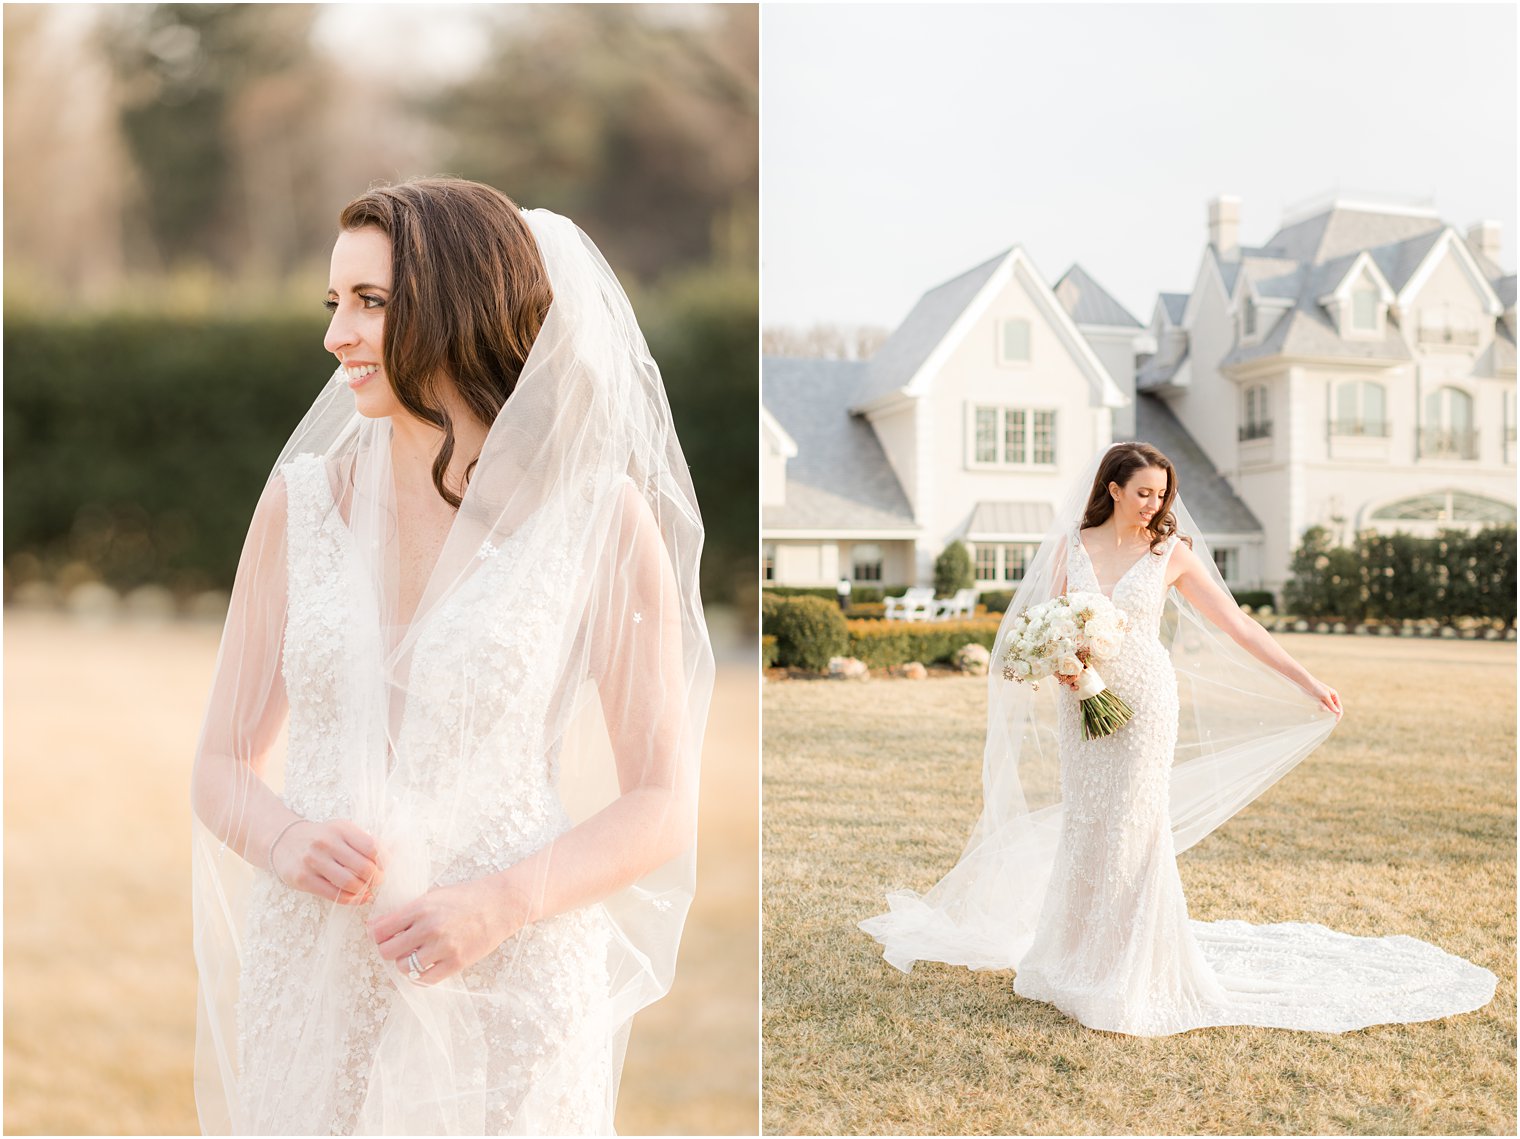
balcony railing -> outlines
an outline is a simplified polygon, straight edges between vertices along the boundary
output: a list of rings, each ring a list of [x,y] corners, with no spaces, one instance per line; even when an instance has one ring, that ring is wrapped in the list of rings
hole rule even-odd
[[[1451,458],[1469,460],[1478,458],[1478,432],[1474,429],[1423,428],[1419,430],[1417,438],[1418,455],[1423,458]]]
[[[1266,420],[1243,425],[1238,428],[1238,441],[1246,441],[1271,437],[1272,431],[1272,421]]]
[[[1331,436],[1356,436],[1388,438],[1391,432],[1391,423],[1386,420],[1360,419],[1337,419],[1330,421],[1329,428]]]

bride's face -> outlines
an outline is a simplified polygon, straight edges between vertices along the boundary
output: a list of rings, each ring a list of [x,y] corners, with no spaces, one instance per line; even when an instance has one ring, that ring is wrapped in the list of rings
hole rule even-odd
[[[1143,527],[1149,525],[1151,519],[1160,506],[1166,490],[1167,478],[1165,470],[1153,467],[1146,467],[1135,471],[1126,485],[1121,489],[1117,483],[1110,482],[1109,491],[1114,500],[1115,520],[1120,527]]]
[[[333,315],[323,345],[343,363],[358,413],[374,419],[406,413],[393,391],[382,366],[385,310],[391,295],[391,242],[384,232],[374,226],[340,232],[332,253],[326,306]]]

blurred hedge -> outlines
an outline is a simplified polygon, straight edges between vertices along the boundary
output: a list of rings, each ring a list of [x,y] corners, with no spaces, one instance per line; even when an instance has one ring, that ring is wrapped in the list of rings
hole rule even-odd
[[[239,320],[160,315],[108,315],[77,321],[16,314],[7,319],[4,340],[5,546],[7,585],[32,577],[52,578],[70,564],[121,590],[156,582],[179,593],[230,586],[253,507],[281,447],[336,363],[321,347],[326,318],[262,316]],[[659,363],[707,529],[701,578],[706,601],[738,602],[743,613],[753,609],[757,507],[754,419],[758,338],[753,277],[704,269],[636,301],[652,353]]]
[[[1333,546],[1328,530],[1317,525],[1306,530],[1290,565],[1291,577],[1281,593],[1284,611],[1303,618],[1331,618],[1343,621],[1425,619],[1448,621],[1465,617],[1494,618],[1512,625],[1516,618],[1516,528],[1511,525],[1490,526],[1471,534],[1448,528],[1431,538],[1402,533],[1382,534],[1369,530],[1359,533],[1353,546]]]
[[[849,654],[874,668],[884,668],[915,661],[926,664],[949,660],[960,649],[971,642],[992,650],[1001,618],[996,615],[978,619],[940,622],[916,622],[853,620],[846,622],[849,639]]]

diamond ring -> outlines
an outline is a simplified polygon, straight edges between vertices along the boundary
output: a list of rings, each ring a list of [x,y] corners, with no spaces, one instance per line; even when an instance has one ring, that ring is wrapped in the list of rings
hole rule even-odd
[[[409,972],[409,979],[415,982],[420,980],[422,975],[423,970],[416,952],[414,951],[408,955],[407,961]]]

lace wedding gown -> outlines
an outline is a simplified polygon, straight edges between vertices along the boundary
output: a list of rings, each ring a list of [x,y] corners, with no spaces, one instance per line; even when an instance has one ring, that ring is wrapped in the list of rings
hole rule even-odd
[[[1247,1025],[1338,1033],[1375,1024],[1429,1020],[1479,1008],[1493,999],[1495,974],[1409,936],[1353,937],[1310,922],[1254,926],[1239,920],[1205,922],[1189,919],[1177,867],[1169,814],[1169,783],[1178,731],[1178,686],[1170,657],[1158,639],[1170,553],[1179,539],[1174,534],[1153,553],[1142,554],[1113,587],[1110,597],[1131,619],[1121,652],[1100,670],[1107,684],[1133,707],[1134,718],[1110,737],[1083,739],[1078,697],[1058,685],[1062,818],[1050,881],[1032,945],[1017,967],[1015,993],[1052,1004],[1091,1028],[1155,1037],[1206,1026]],[[1068,534],[1068,589],[1103,591],[1076,527]]]
[[[439,887],[481,877],[521,860],[571,826],[555,788],[554,754],[540,737],[556,679],[534,665],[533,652],[567,616],[571,569],[546,558],[516,590],[501,586],[514,552],[511,542],[481,549],[482,567],[446,609],[433,613],[414,653],[411,685],[388,779],[413,802],[474,803],[467,826],[449,809],[417,821],[434,856]],[[254,884],[237,1015],[243,1116],[260,1133],[345,1134],[363,1130],[379,1106],[367,1100],[377,1055],[410,1011],[397,986],[410,983],[380,955],[365,926],[376,906],[342,907],[287,887],[265,872]],[[475,1041],[447,1041],[461,1053],[485,1057],[485,1069],[460,1073],[490,1134],[522,1131],[526,1104],[531,1106],[532,1129],[541,1133],[609,1132],[614,1076],[607,1008],[609,923],[601,906],[587,906],[533,923],[460,975],[481,1012]],[[354,575],[350,533],[335,506],[324,461],[306,454],[284,466],[288,505],[288,615],[282,668],[289,701],[289,740],[282,798],[296,813],[315,819],[355,818],[358,805],[342,779],[344,742],[364,732],[344,723],[355,662],[383,651],[374,613]],[[486,739],[459,722],[465,691],[491,706],[471,719],[497,728]],[[475,756],[467,771],[459,762],[461,731]],[[310,976],[337,977],[339,982],[314,988]]]

